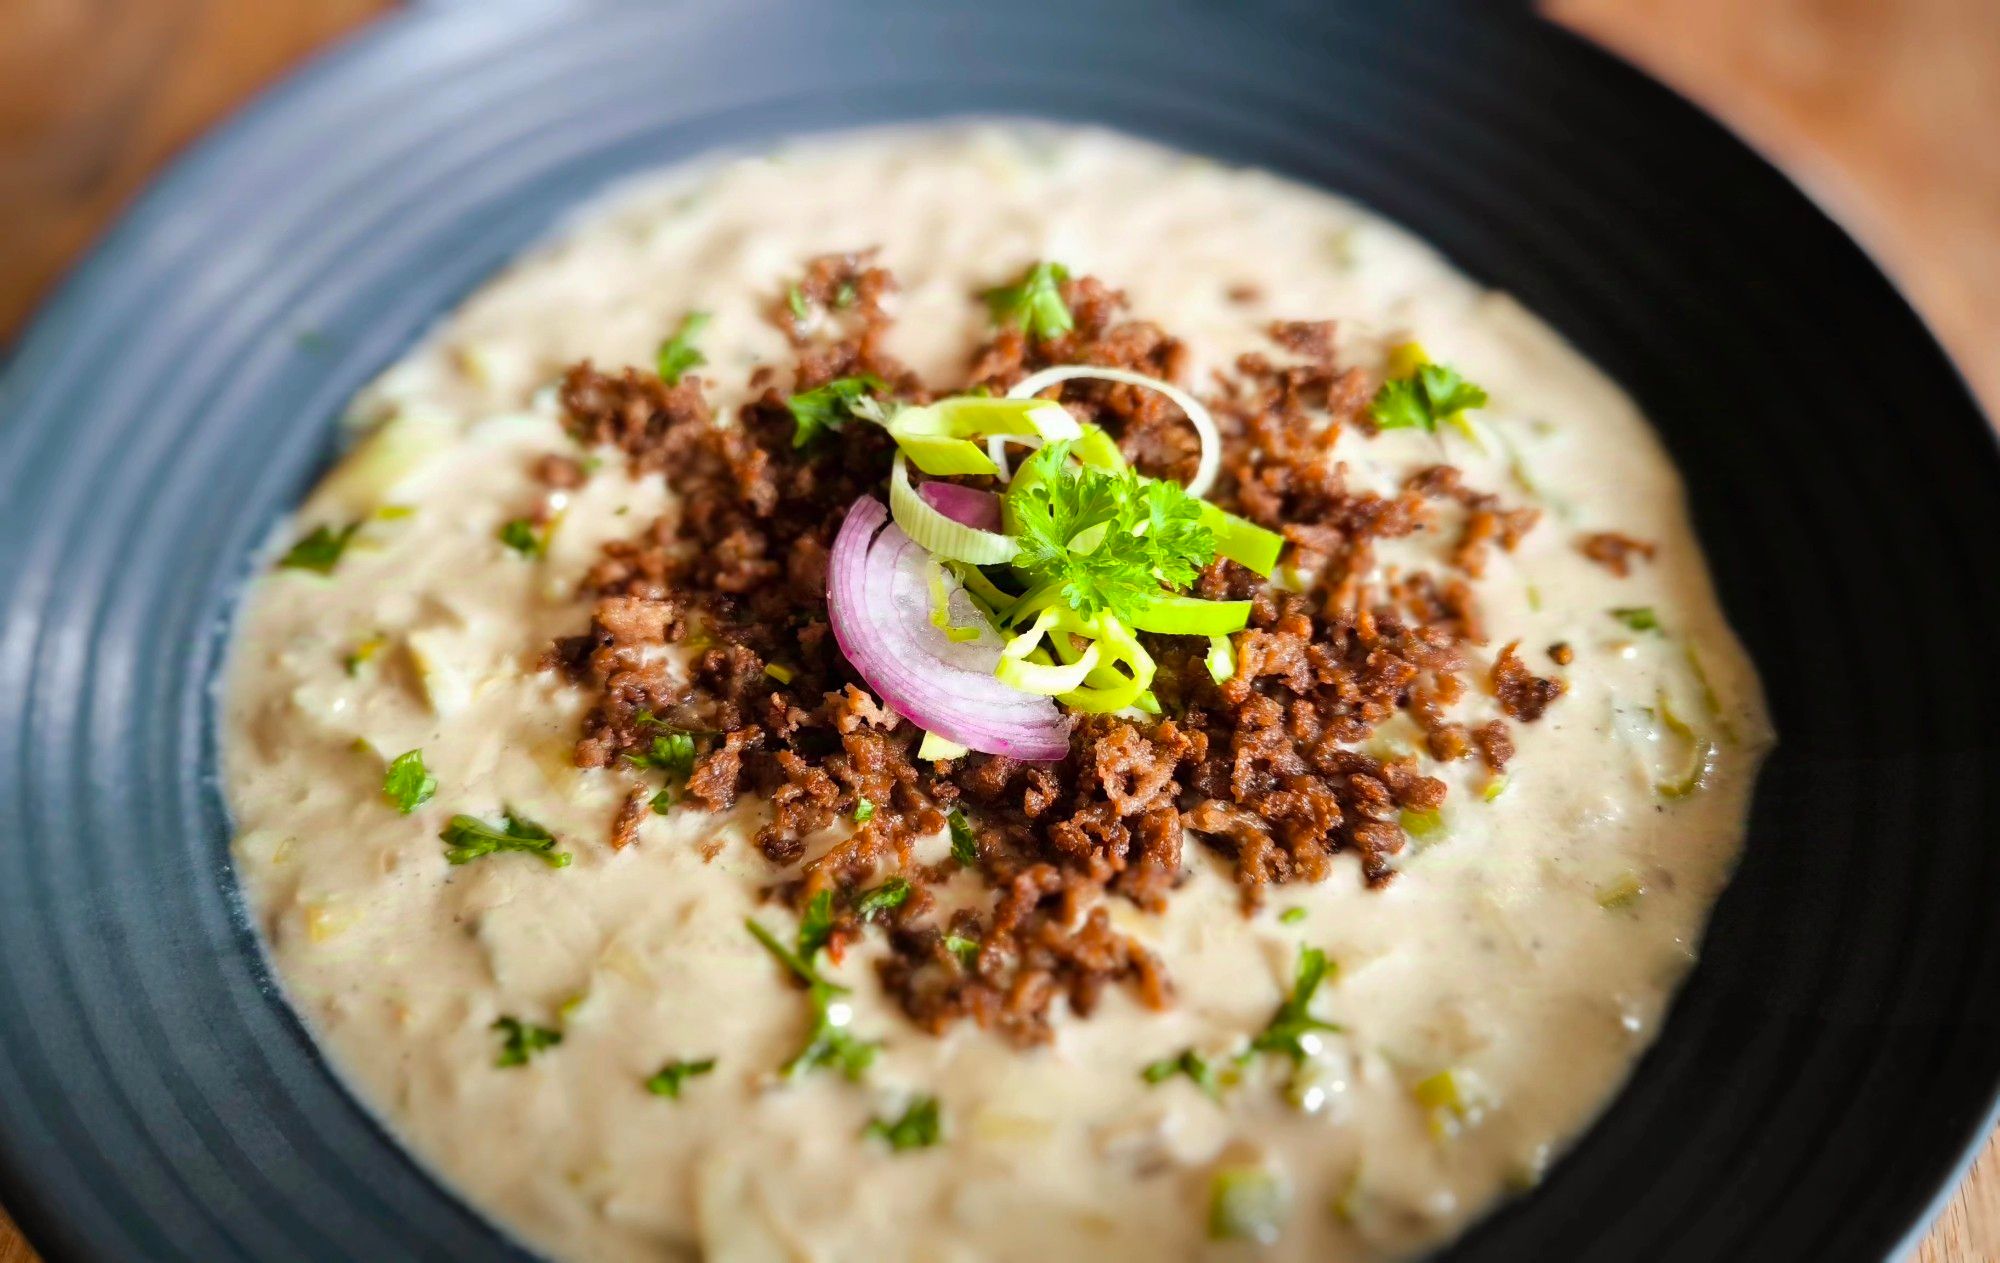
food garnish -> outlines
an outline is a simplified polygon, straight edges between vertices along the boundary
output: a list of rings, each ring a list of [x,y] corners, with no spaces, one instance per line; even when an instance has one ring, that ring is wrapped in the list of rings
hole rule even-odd
[[[882,1139],[896,1152],[933,1146],[942,1138],[943,1132],[939,1103],[934,1096],[921,1096],[914,1099],[894,1121],[872,1119],[865,1128],[863,1135]]]
[[[1461,414],[1488,403],[1487,393],[1447,366],[1429,362],[1419,347],[1406,343],[1405,360],[1414,360],[1405,373],[1391,376],[1383,382],[1368,409],[1369,417],[1383,430],[1418,428],[1434,434],[1440,421],[1450,421],[1471,433]]]
[[[1017,284],[994,288],[985,295],[995,324],[1021,329],[1034,338],[1049,339],[1070,332],[1074,326],[1072,315],[1062,298],[1061,285],[1070,278],[1067,268],[1056,262],[1036,262]]]
[[[512,519],[503,524],[496,536],[505,545],[531,560],[539,559],[545,556],[548,543],[548,528],[524,517]]]
[[[693,344],[712,318],[707,312],[693,311],[684,316],[676,332],[660,346],[657,356],[657,369],[659,377],[670,386],[678,384],[685,372],[707,363],[706,356]]]
[[[1661,626],[1656,613],[1652,607],[1617,607],[1608,611],[1610,615],[1634,632],[1660,631]]]
[[[779,1069],[782,1076],[792,1080],[821,1067],[837,1069],[849,1080],[858,1080],[872,1063],[880,1044],[859,1039],[846,1029],[852,1017],[847,988],[827,980],[819,972],[813,959],[831,934],[831,893],[824,890],[815,895],[801,923],[796,949],[790,948],[754,919],[746,919],[746,928],[771,955],[807,987],[813,1021],[804,1046]]]
[[[404,816],[412,813],[418,806],[432,798],[438,786],[437,778],[427,771],[420,749],[413,749],[398,756],[387,765],[383,785],[383,794]]]
[[[1230,1165],[1219,1168],[1212,1176],[1208,1220],[1208,1236],[1215,1240],[1252,1242],[1268,1246],[1278,1240],[1289,1212],[1289,1192],[1283,1179],[1276,1173],[1260,1165]]]
[[[355,522],[339,528],[322,524],[292,546],[281,558],[277,565],[282,568],[304,569],[324,575],[332,573],[354,535],[360,530],[361,523]]]
[[[502,1034],[502,1045],[494,1063],[497,1068],[525,1067],[533,1056],[561,1044],[564,1035],[559,1030],[523,1022],[513,1017],[502,1015],[488,1028]]]
[[[792,395],[786,403],[796,425],[792,445],[797,448],[807,447],[824,434],[836,432],[854,415],[856,405],[873,393],[888,389],[886,384],[872,373],[835,379],[811,390]]]
[[[677,1060],[668,1062],[645,1081],[646,1090],[654,1095],[678,1099],[686,1080],[711,1073],[717,1064],[716,1058],[711,1057],[698,1060]]]
[[[445,858],[452,865],[462,865],[498,852],[518,852],[535,855],[551,868],[565,868],[572,862],[572,854],[556,849],[556,839],[547,829],[508,810],[503,811],[504,824],[498,828],[476,817],[464,814],[454,815],[439,836],[446,844]]]

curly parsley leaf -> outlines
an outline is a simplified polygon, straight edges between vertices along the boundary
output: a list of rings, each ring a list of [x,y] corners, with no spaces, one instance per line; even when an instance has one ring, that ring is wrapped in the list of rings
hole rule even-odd
[[[1070,331],[1075,326],[1072,315],[1062,298],[1060,286],[1069,279],[1069,270],[1060,263],[1036,262],[1017,284],[990,289],[985,296],[993,320],[998,326],[1019,328],[1038,339],[1054,338]]]
[[[714,1057],[697,1060],[677,1060],[668,1062],[656,1073],[645,1081],[646,1090],[654,1095],[678,1099],[684,1084],[689,1079],[711,1073],[717,1064]]]
[[[1023,467],[1006,494],[1006,515],[1020,550],[1013,562],[1034,587],[1058,586],[1063,601],[1085,619],[1105,611],[1130,622],[1163,586],[1186,587],[1215,556],[1215,539],[1199,501],[1171,482],[1144,478],[1128,469],[1111,471],[1070,463],[1068,442],[1045,444]]]
[[[864,920],[899,907],[908,900],[913,892],[909,882],[901,878],[891,878],[882,885],[862,893],[855,905],[855,915]]]
[[[864,1136],[883,1139],[896,1152],[936,1145],[944,1135],[939,1103],[935,1097],[922,1096],[913,1100],[899,1117],[892,1121],[872,1119],[863,1131]]]
[[[520,852],[535,855],[551,868],[566,868],[572,861],[572,854],[555,849],[556,839],[547,829],[508,810],[504,813],[504,825],[500,829],[471,815],[455,814],[440,835],[446,846],[445,858],[451,865],[462,865],[499,852]]]
[[[1308,1010],[1319,987],[1335,970],[1322,948],[1308,947],[1301,950],[1293,989],[1267,1027],[1251,1041],[1250,1051],[1283,1054],[1301,1063],[1317,1049],[1316,1033],[1339,1033],[1342,1027],[1313,1018]]]
[[[501,1016],[489,1028],[502,1033],[502,1046],[494,1064],[497,1068],[524,1067],[533,1056],[562,1043],[563,1035],[559,1030],[522,1022],[510,1016]]]
[[[961,810],[953,807],[947,818],[950,836],[951,853],[954,860],[967,868],[976,868],[979,864],[979,855],[976,832]]]
[[[676,385],[687,371],[707,363],[706,357],[693,343],[713,318],[706,312],[692,311],[685,315],[675,333],[660,345],[657,355],[658,376],[668,385]]]
[[[547,529],[524,517],[510,520],[502,525],[496,536],[502,543],[529,559],[539,559],[546,554],[548,543]]]
[[[292,546],[278,561],[279,568],[305,569],[320,574],[330,574],[335,568],[351,540],[361,527],[361,523],[357,522],[337,529],[322,524]]]
[[[796,950],[785,945],[776,935],[752,918],[745,921],[746,928],[774,958],[807,986],[813,1021],[804,1046],[780,1068],[786,1078],[796,1078],[819,1068],[834,1068],[851,1080],[858,1080],[871,1065],[880,1044],[858,1038],[845,1029],[852,1012],[848,1004],[840,1000],[849,990],[821,976],[813,959],[832,932],[831,891],[822,891],[811,900],[802,918]]]
[[[887,383],[872,373],[834,379],[817,388],[789,396],[786,405],[795,422],[793,448],[804,448],[825,433],[839,431],[848,419],[856,413],[856,406],[876,392],[887,391]]]
[[[1489,398],[1483,389],[1467,381],[1455,370],[1440,364],[1426,363],[1417,367],[1412,376],[1385,381],[1369,405],[1368,412],[1379,428],[1385,430],[1417,428],[1434,433],[1439,422],[1461,412],[1485,405]]]
[[[387,767],[383,785],[383,794],[404,815],[410,814],[415,808],[433,797],[438,786],[437,778],[426,769],[420,749],[413,749],[395,758]]]

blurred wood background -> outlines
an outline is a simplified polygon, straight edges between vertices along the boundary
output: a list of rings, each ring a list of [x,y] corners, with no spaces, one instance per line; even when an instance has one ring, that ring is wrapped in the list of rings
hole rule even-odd
[[[1855,231],[1902,283],[1948,345],[1992,414],[2000,415],[2000,0],[1544,0],[1546,12],[1625,55],[1716,112],[1787,168]],[[54,281],[153,172],[181,146],[309,52],[388,7],[387,0],[0,0],[0,262],[0,341],[12,335]],[[1918,1263],[2000,1263],[2000,1144],[1987,1151],[1916,1256]],[[32,1263],[34,1256],[0,1211],[0,1263]]]

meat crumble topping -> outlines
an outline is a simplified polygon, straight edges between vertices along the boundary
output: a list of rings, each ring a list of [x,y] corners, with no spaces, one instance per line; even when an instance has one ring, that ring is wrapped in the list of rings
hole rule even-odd
[[[1497,774],[1514,752],[1510,721],[1535,722],[1563,692],[1561,680],[1534,676],[1510,644],[1492,654],[1471,588],[1495,549],[1514,550],[1537,516],[1467,487],[1453,466],[1423,469],[1391,496],[1354,488],[1331,452],[1345,428],[1371,432],[1369,376],[1338,364],[1332,322],[1284,322],[1268,331],[1284,358],[1248,353],[1217,378],[1211,406],[1223,439],[1223,473],[1210,499],[1286,537],[1288,562],[1271,581],[1219,558],[1198,577],[1198,596],[1252,601],[1249,628],[1233,636],[1237,670],[1219,685],[1204,666],[1205,638],[1148,635],[1160,715],[1078,715],[1064,760],[1038,765],[977,753],[937,762],[917,757],[918,728],[880,704],[836,648],[825,607],[829,549],[850,503],[884,488],[894,446],[879,426],[855,423],[802,448],[773,367],[755,370],[756,396],[730,424],[717,424],[696,375],[670,385],[649,372],[574,366],[560,388],[567,428],[583,444],[618,448],[634,472],[663,476],[679,503],[636,536],[607,544],[584,582],[596,605],[588,628],[551,645],[543,660],[593,697],[574,756],[587,769],[640,761],[662,731],[699,733],[700,751],[671,810],[725,811],[746,795],[770,806],[754,842],[773,865],[773,895],[797,906],[832,891],[834,956],[878,924],[890,949],[879,970],[887,991],[918,1026],[937,1033],[966,1018],[1024,1044],[1048,1039],[1057,1000],[1086,1016],[1111,984],[1156,1008],[1169,1003],[1172,983],[1157,958],[1111,922],[1112,899],[1159,911],[1184,879],[1187,846],[1206,847],[1228,861],[1249,911],[1272,885],[1326,880],[1341,852],[1353,852],[1368,884],[1389,883],[1408,840],[1404,813],[1436,812],[1448,787],[1376,730],[1400,712],[1417,725],[1431,760],[1475,759]],[[1061,282],[1073,326],[1053,336],[1003,328],[972,357],[965,380],[932,390],[885,350],[895,278],[865,253],[822,256],[770,310],[795,349],[794,392],[865,373],[901,402],[1007,387],[1045,365],[1087,363],[1184,381],[1187,347],[1154,324],[1124,317],[1125,296],[1092,276]],[[1103,426],[1142,473],[1185,481],[1200,453],[1181,411],[1160,395],[1119,383],[1080,379],[1051,390],[1079,419]],[[1461,524],[1445,572],[1377,573],[1375,544],[1441,525],[1447,514]],[[910,897],[872,919],[856,907],[859,891],[893,875],[912,883]],[[613,844],[631,844],[644,817],[645,790],[635,788],[614,822]],[[1451,717],[1464,697],[1487,693],[1503,715],[1471,727]],[[951,859],[921,864],[916,844],[948,828],[964,837]],[[553,457],[537,472],[550,487],[571,486],[581,467]],[[1585,550],[1621,571],[1650,545]],[[970,869],[985,892],[968,905],[953,878]],[[686,667],[659,649],[686,649]]]

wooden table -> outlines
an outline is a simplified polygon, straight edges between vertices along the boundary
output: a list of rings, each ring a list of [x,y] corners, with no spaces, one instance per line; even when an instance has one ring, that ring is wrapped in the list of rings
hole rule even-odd
[[[1787,165],[1863,237],[1923,308],[1995,415],[2000,415],[2000,146],[1992,142],[2000,108],[2000,3],[1974,0],[1547,0],[1550,13],[1624,53],[1718,112]],[[309,51],[388,6],[386,0],[9,0],[0,9],[0,311],[0,339],[12,333],[50,283],[152,172],[179,147]],[[1995,1141],[1920,1250],[1917,1263],[2000,1263],[2000,1141]],[[34,1254],[0,1211],[0,1263],[32,1263]]]

